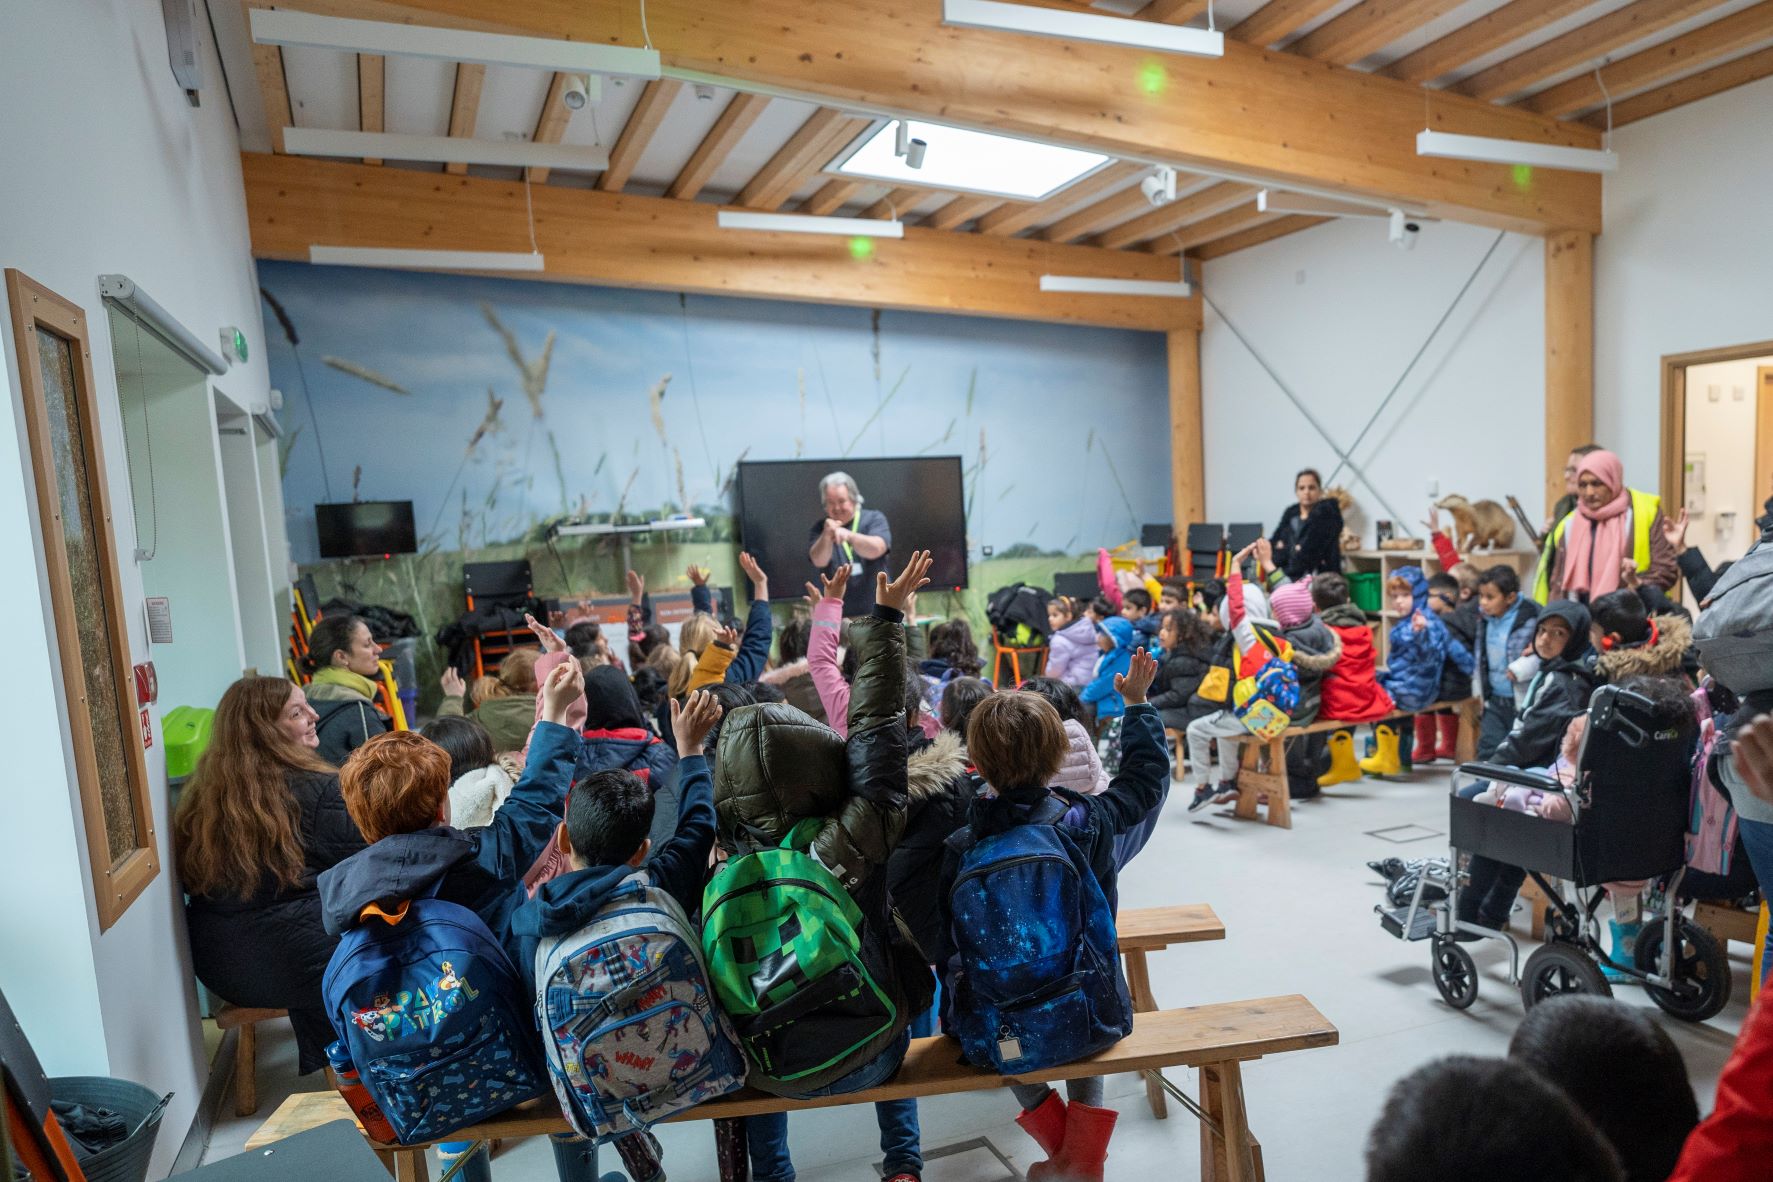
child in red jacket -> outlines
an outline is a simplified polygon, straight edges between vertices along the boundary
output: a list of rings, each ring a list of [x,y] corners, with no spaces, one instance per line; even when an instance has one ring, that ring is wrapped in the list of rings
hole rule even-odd
[[[1395,704],[1376,679],[1376,654],[1371,630],[1364,612],[1350,602],[1346,578],[1333,572],[1314,575],[1311,584],[1312,598],[1324,623],[1336,632],[1342,643],[1342,656],[1322,678],[1320,719],[1354,723],[1370,722],[1395,712]],[[1320,788],[1363,778],[1354,753],[1353,731],[1336,731],[1328,741],[1331,760],[1329,771],[1318,779]]]

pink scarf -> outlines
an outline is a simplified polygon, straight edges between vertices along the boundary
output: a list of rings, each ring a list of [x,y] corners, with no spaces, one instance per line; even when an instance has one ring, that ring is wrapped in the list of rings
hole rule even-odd
[[[1622,561],[1631,554],[1626,518],[1632,499],[1624,485],[1622,463],[1614,453],[1602,450],[1588,454],[1580,460],[1577,471],[1579,481],[1583,474],[1591,474],[1602,481],[1615,496],[1599,510],[1591,510],[1580,503],[1565,531],[1562,587],[1565,595],[1572,599],[1583,593],[1590,600],[1619,588]]]

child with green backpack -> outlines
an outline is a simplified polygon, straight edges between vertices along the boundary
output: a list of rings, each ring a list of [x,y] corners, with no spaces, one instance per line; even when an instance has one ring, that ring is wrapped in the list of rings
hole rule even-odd
[[[909,1043],[908,1025],[931,1003],[933,983],[925,955],[901,934],[888,898],[886,865],[904,827],[908,804],[904,613],[912,595],[928,582],[929,554],[919,552],[896,581],[877,578],[875,609],[851,625],[859,662],[848,706],[847,739],[784,702],[735,708],[722,720],[715,746],[714,795],[719,845],[731,855],[703,892],[703,944],[712,985],[750,1064],[749,1085],[787,1098],[846,1094],[879,1085],[896,1073]],[[914,1101],[901,1101],[881,1113],[887,1182],[917,1180],[922,1166]],[[787,1147],[785,1114],[745,1121],[755,1182],[785,1182],[795,1176]]]

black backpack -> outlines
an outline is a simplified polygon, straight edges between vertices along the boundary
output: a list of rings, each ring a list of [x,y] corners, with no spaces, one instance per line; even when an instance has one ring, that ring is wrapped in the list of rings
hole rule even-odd
[[[998,589],[988,597],[986,613],[988,621],[999,634],[1007,635],[1014,632],[1018,625],[1025,625],[1042,639],[1043,644],[1050,636],[1051,632],[1046,608],[1054,596],[1047,590],[1019,582]]]

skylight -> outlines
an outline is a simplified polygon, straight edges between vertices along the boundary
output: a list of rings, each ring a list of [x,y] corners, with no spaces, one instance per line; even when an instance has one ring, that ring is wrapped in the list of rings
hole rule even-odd
[[[922,168],[913,168],[895,152],[897,120],[884,123],[831,167],[834,172],[896,184],[915,184],[943,190],[972,192],[1022,200],[1040,200],[1107,163],[1108,155],[912,120],[908,121],[910,137],[928,144]]]

